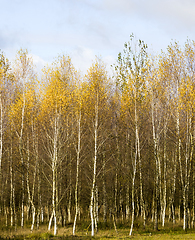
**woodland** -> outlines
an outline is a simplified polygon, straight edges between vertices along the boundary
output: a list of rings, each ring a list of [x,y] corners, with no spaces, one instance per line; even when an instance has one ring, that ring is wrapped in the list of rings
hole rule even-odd
[[[141,227],[146,228],[148,224],[152,224],[154,230],[164,227],[171,222],[173,226],[180,222],[184,231],[195,228],[195,123],[194,118],[195,96],[195,42],[188,39],[183,47],[176,42],[170,43],[166,50],[161,52],[158,56],[149,56],[147,45],[142,41],[130,36],[130,40],[126,43],[116,62],[113,66],[113,76],[109,76],[105,65],[101,59],[96,58],[85,76],[75,69],[69,56],[59,56],[51,65],[44,68],[40,79],[28,51],[22,49],[17,52],[15,61],[9,62],[4,53],[0,52],[0,218],[1,224],[16,230],[27,226],[32,232],[44,224],[54,236],[58,234],[58,229],[62,227],[71,226],[72,235],[76,235],[78,226],[82,222],[87,222],[91,237],[97,234],[100,225],[111,222],[113,228],[117,233],[118,223],[128,225],[128,235],[132,235],[137,218]]]

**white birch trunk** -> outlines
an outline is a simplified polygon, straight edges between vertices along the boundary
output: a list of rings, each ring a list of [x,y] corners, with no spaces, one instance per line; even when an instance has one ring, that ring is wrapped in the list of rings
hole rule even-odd
[[[126,220],[129,220],[130,212],[130,206],[129,208],[130,204],[130,199],[129,195],[130,193],[129,184],[127,184],[126,193]]]
[[[15,232],[17,229],[17,214],[16,210],[15,197],[15,174],[14,172],[13,181],[13,204],[14,214],[15,228]]]
[[[97,227],[98,222],[98,218],[97,207],[96,207],[98,199],[95,197],[97,197],[96,194],[96,187],[98,186],[95,186],[94,193],[94,204],[93,209],[94,207],[93,211],[94,215],[94,223],[96,234],[98,230],[98,225]]]
[[[12,156],[13,152],[12,139],[12,135],[11,133],[10,143],[11,141],[10,152],[10,219],[11,217],[10,221],[10,225],[13,226],[14,218],[14,199],[13,192],[14,194],[13,185],[13,158],[12,160],[13,154]]]
[[[22,112],[21,123],[20,130],[20,134],[17,132],[16,132],[18,136],[19,140],[19,151],[21,160],[22,168],[22,191],[21,208],[21,226],[23,229],[24,225],[24,166],[23,149],[22,151],[23,147],[23,141],[22,143],[23,139],[23,136],[24,122],[25,107],[26,103],[25,95],[24,90],[24,81],[23,83],[23,99]]]
[[[133,168],[133,172],[132,185],[132,195],[131,193],[132,197],[132,211],[131,226],[129,235],[131,236],[132,234],[134,222],[135,214],[135,181],[136,171],[137,165],[136,167],[137,163],[137,156],[135,156],[135,159]]]
[[[35,218],[36,211],[34,203],[34,196],[35,182],[36,176],[37,164],[37,160],[36,158],[35,169],[33,179],[32,194],[30,190],[29,173],[29,162],[30,158],[29,141],[29,137],[27,137],[27,157],[28,155],[27,160],[27,169],[26,180],[27,184],[28,200],[29,204],[31,204],[32,210],[32,217],[31,232],[34,230]]]
[[[76,176],[75,194],[75,215],[73,227],[73,236],[75,235],[76,227],[77,218],[79,209],[78,202],[78,192],[79,176],[79,171],[80,159],[81,143],[81,111],[79,111],[78,124],[78,138],[77,151],[77,155]]]
[[[94,236],[94,207],[95,189],[96,180],[97,162],[97,148],[98,128],[98,93],[96,97],[97,97],[95,107],[95,116],[94,133],[94,151],[93,168],[93,177],[91,193],[90,209],[91,223],[91,236]]]
[[[163,198],[162,217],[162,225],[164,228],[165,224],[166,209],[167,201],[166,203],[167,195],[167,141],[166,143],[167,139],[166,140],[167,136],[166,134],[167,132],[166,122],[164,125],[164,185]]]
[[[158,142],[157,144],[158,139],[156,131],[154,115],[154,104],[153,93],[153,89],[151,92],[152,97],[151,104],[152,126],[153,141],[154,145],[154,157],[156,165],[156,174],[155,185],[154,206],[154,230],[158,231],[158,206],[159,188],[159,166],[158,149]]]
[[[51,228],[51,224],[53,219],[54,221],[54,235],[57,235],[57,227],[56,210],[56,198],[57,192],[56,194],[57,188],[56,190],[57,182],[56,184],[57,175],[56,177],[57,172],[57,168],[58,154],[57,148],[58,138],[58,130],[59,132],[58,125],[58,121],[57,108],[56,110],[54,122],[54,130],[53,147],[52,165],[52,214],[50,218],[48,229],[49,231]]]
[[[135,140],[135,153],[134,162],[132,164],[133,169],[132,184],[132,211],[131,226],[129,235],[131,236],[132,234],[134,222],[135,214],[135,180],[137,168],[137,157],[139,160],[140,156],[139,141],[138,127],[137,123],[138,123],[137,115],[137,111],[136,100],[135,101],[135,131],[136,135]]]
[[[70,224],[71,220],[71,209],[72,195],[72,168],[71,170],[72,166],[71,161],[70,163],[70,186],[69,193],[68,208],[68,221]]]
[[[103,221],[106,222],[107,220],[107,211],[106,196],[106,190],[105,175],[105,154],[103,154]]]
[[[192,228],[194,228],[195,214],[195,179],[194,166],[193,167],[193,188],[192,192],[193,196],[192,203]]]

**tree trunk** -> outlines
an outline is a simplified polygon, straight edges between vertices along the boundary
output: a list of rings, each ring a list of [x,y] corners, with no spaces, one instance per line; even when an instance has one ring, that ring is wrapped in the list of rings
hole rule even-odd
[[[68,208],[68,221],[70,224],[71,220],[71,210],[72,196],[72,168],[71,170],[72,165],[70,162],[70,186],[69,193]]]
[[[73,227],[73,235],[75,235],[76,227],[77,218],[79,209],[78,202],[78,190],[79,178],[79,174],[80,168],[79,170],[80,160],[81,143],[81,111],[79,111],[78,124],[78,137],[77,152],[77,156],[76,173],[76,177],[75,194],[75,215]]]
[[[132,186],[132,194],[131,192],[132,198],[132,213],[131,222],[131,226],[129,235],[131,236],[132,234],[134,222],[135,214],[135,184],[136,168],[136,163],[137,165],[136,160],[137,162],[136,156],[135,158],[134,168],[133,171]]]
[[[107,220],[107,207],[106,194],[106,190],[105,175],[105,155],[103,152],[103,221],[106,222]]]
[[[94,151],[93,168],[93,177],[91,193],[90,211],[91,221],[91,236],[94,236],[94,208],[95,200],[94,202],[95,194],[96,177],[97,165],[97,148],[98,128],[98,93],[96,97],[97,97],[95,107],[95,116],[94,133]]]
[[[58,154],[57,150],[58,136],[58,130],[59,132],[58,126],[58,122],[57,109],[56,111],[56,115],[54,121],[54,131],[53,148],[52,166],[52,214],[50,218],[48,229],[49,231],[51,228],[51,224],[53,219],[54,221],[54,235],[57,235],[57,226],[56,211],[57,191],[57,181],[56,183],[57,177],[57,170]]]

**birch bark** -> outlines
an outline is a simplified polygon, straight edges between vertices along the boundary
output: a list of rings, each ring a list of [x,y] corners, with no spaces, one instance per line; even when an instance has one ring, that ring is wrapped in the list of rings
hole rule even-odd
[[[78,190],[79,178],[79,174],[80,168],[79,170],[80,160],[81,143],[81,109],[79,112],[78,121],[77,119],[78,129],[78,137],[77,142],[78,140],[77,147],[77,151],[76,149],[77,156],[76,173],[76,177],[75,194],[75,215],[73,227],[73,235],[75,235],[76,227],[77,218],[79,209],[78,202]]]

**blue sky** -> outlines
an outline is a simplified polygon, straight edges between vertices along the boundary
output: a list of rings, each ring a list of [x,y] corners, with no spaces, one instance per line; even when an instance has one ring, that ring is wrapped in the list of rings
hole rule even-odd
[[[195,41],[195,0],[0,0],[1,11],[0,30],[0,48],[10,60],[14,59],[17,51],[21,48],[28,49],[29,53],[33,56],[34,62],[39,69],[45,65],[54,61],[59,55],[66,54],[70,56],[76,68],[84,73],[90,66],[96,55],[101,56],[103,60],[109,67],[117,58],[118,53],[123,50],[124,43],[128,41],[131,33],[134,33],[137,39],[143,40],[148,44],[150,52],[157,54],[162,50],[166,51],[166,48],[171,41],[178,41],[182,46],[188,38]]]

